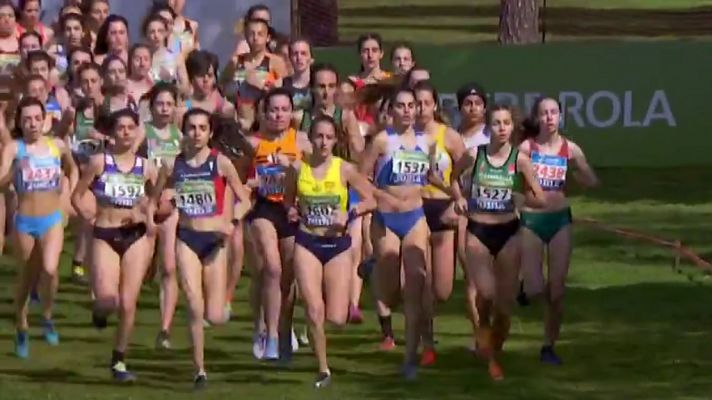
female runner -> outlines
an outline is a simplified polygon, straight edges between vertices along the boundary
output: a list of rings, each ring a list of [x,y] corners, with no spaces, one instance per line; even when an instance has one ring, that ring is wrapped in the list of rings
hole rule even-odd
[[[452,293],[455,274],[455,232],[458,220],[450,195],[437,186],[432,184],[423,187],[423,207],[430,232],[430,258],[432,277],[432,291],[436,302],[445,302]],[[434,139],[436,146],[434,174],[442,185],[449,186],[452,166],[465,152],[464,144],[458,133],[444,123],[439,111],[439,100],[437,90],[427,81],[421,81],[415,85],[414,91],[419,110],[416,126],[418,130],[428,133]],[[421,365],[432,365],[437,357],[434,348],[433,314],[430,321],[426,322],[423,343],[424,350],[421,357]]]
[[[173,50],[185,55],[195,49],[200,49],[199,36],[199,24],[197,21],[187,18],[184,13],[187,0],[168,0],[168,6],[172,9],[173,13],[172,27],[169,40],[169,47]]]
[[[295,110],[303,110],[311,107],[312,103],[311,84],[310,85],[311,71],[311,67],[314,61],[310,43],[304,39],[297,39],[288,44],[288,49],[289,59],[293,69],[293,74],[285,78],[283,82],[283,86],[292,92],[292,98],[295,106]]]
[[[92,156],[72,196],[72,203],[86,221],[93,221],[94,226],[90,252],[92,260],[92,291],[95,297],[92,316],[93,323],[99,330],[107,327],[107,315],[118,311],[119,319],[110,366],[114,379],[121,383],[135,381],[135,375],[128,370],[125,363],[125,356],[136,315],[136,306],[141,287],[150,259],[151,238],[147,236],[146,215],[145,190],[147,182],[156,180],[157,169],[144,158],[137,156],[134,150],[138,127],[138,117],[132,110],[125,109],[112,113],[109,126],[113,142],[110,151]],[[96,212],[93,204],[88,207],[85,196],[90,189],[96,198]]]
[[[129,52],[128,77],[127,89],[129,94],[135,99],[142,99],[151,89],[154,83],[150,75],[152,60],[152,54],[150,49],[147,45],[141,44],[134,44]]]
[[[352,272],[351,239],[347,232],[348,221],[375,208],[375,201],[372,197],[373,189],[365,177],[358,173],[354,165],[332,154],[337,143],[339,126],[330,116],[318,116],[312,125],[310,135],[313,152],[310,157],[294,165],[287,178],[287,184],[290,188],[286,200],[287,206],[294,204],[294,185],[296,189],[297,208],[290,209],[290,217],[299,216],[300,226],[296,234],[294,260],[296,280],[307,310],[307,318],[315,352],[319,365],[319,372],[315,381],[315,388],[327,387],[332,377],[327,362],[324,323],[325,319],[337,326],[343,326],[347,321],[350,283]],[[348,211],[348,187],[355,188],[362,201]]]
[[[29,357],[29,341],[27,315],[28,311],[27,300],[32,286],[42,274],[51,285],[42,285],[41,299],[43,304],[43,332],[45,340],[51,345],[59,344],[59,336],[52,320],[53,304],[57,289],[55,276],[57,272],[64,236],[63,218],[61,209],[60,196],[62,171],[68,176],[71,190],[77,185],[77,170],[68,148],[61,140],[44,136],[43,127],[46,112],[41,102],[33,97],[24,97],[18,105],[15,117],[15,139],[3,147],[0,159],[0,186],[5,186],[13,177],[18,202],[14,225],[18,258],[26,266],[19,268],[18,284],[14,299],[16,327],[15,353],[19,358]],[[2,130],[8,129],[3,125]]]
[[[185,109],[189,110],[192,108],[202,108],[214,114],[216,113],[229,118],[234,118],[235,114],[235,109],[233,105],[223,97],[216,85],[217,80],[218,62],[217,58],[214,54],[201,50],[197,50],[191,52],[188,56],[185,64],[188,78],[192,87],[192,94],[184,103]]]
[[[242,202],[249,204],[249,194],[241,182],[233,165],[227,158],[207,146],[213,132],[210,115],[207,111],[195,108],[187,112],[182,121],[184,137],[183,150],[176,158],[173,164],[168,163],[161,168],[156,189],[152,193],[148,213],[148,226],[154,225],[154,217],[162,190],[174,188],[176,192],[176,206],[179,211],[179,216],[175,254],[177,265],[190,310],[189,320],[195,372],[194,385],[196,389],[203,389],[208,382],[204,362],[204,319],[213,325],[225,322],[224,313],[227,263],[224,245],[232,227],[230,221],[231,207],[224,208],[226,184]]]
[[[488,361],[489,376],[496,381],[504,378],[503,371],[497,359],[497,352],[501,351],[510,329],[510,317],[517,291],[521,244],[519,232],[520,223],[516,211],[516,203],[521,203],[515,192],[532,192],[532,202],[540,206],[544,205],[543,192],[536,179],[531,162],[510,143],[515,125],[511,109],[507,106],[494,106],[490,112],[488,121],[492,133],[490,143],[471,150],[455,164],[452,181],[458,212],[468,216],[466,250],[467,279],[475,285],[477,292],[477,303],[479,314],[479,324],[476,334],[480,355]],[[464,198],[460,193],[458,181],[463,174]]]
[[[151,47],[152,53],[152,58],[151,75],[153,82],[159,82],[163,81],[167,82],[174,83],[181,89],[182,93],[189,93],[189,83],[185,65],[185,60],[181,52],[176,52],[168,48],[168,25],[166,20],[158,14],[152,14],[144,21],[143,28],[144,36]]]
[[[375,166],[375,181],[378,188],[378,204],[371,227],[377,261],[374,280],[377,286],[377,297],[387,306],[392,307],[399,299],[401,292],[401,271],[404,271],[404,302],[406,346],[403,374],[406,379],[415,379],[417,374],[417,353],[425,317],[430,315],[428,310],[432,305],[423,296],[428,293],[425,289],[428,264],[426,260],[429,233],[422,205],[421,189],[427,182],[435,148],[433,139],[424,133],[415,131],[413,127],[416,117],[416,96],[410,89],[399,89],[390,101],[390,111],[394,124],[376,135],[364,154],[360,170],[368,176]]]
[[[390,56],[391,62],[393,66],[393,70],[396,76],[406,76],[412,68],[416,65],[414,53],[410,44],[403,42],[393,45]]]
[[[98,64],[102,64],[105,58],[110,55],[118,56],[126,63],[128,63],[129,37],[128,22],[123,16],[115,15],[109,15],[101,26],[97,34],[96,45],[94,49],[95,60]]]
[[[526,205],[521,212],[522,226],[522,274],[524,278],[524,292],[529,296],[543,296],[546,302],[545,331],[544,344],[540,351],[540,360],[545,363],[559,366],[562,362],[554,350],[554,345],[559,337],[562,319],[565,283],[569,268],[572,249],[571,225],[572,221],[571,209],[565,194],[566,176],[570,162],[576,169],[574,177],[582,186],[591,187],[598,185],[598,180],[579,146],[561,135],[559,128],[561,108],[555,99],[545,97],[538,100],[532,110],[531,120],[537,129],[531,137],[525,139],[520,146],[520,151],[530,157],[537,177],[546,197],[546,207],[542,209],[534,209]],[[548,261],[548,279],[543,276],[543,257],[545,249]]]
[[[57,70],[61,78],[66,79],[69,62],[69,53],[70,49],[84,46],[89,44],[88,36],[85,35],[84,22],[83,17],[79,14],[72,13],[64,15],[60,21],[60,35],[56,38],[53,44],[48,48],[48,52],[53,56]]]

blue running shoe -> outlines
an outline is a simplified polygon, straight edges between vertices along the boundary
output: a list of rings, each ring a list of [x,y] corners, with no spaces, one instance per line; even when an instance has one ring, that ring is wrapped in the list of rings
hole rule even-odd
[[[43,335],[47,343],[51,346],[57,346],[59,343],[59,335],[55,328],[54,322],[50,319],[43,322]]]
[[[29,334],[25,331],[17,331],[15,345],[15,352],[18,358],[25,359],[29,358]]]
[[[111,369],[112,374],[115,381],[119,383],[130,383],[136,381],[136,376],[128,370],[124,362],[120,361],[114,364]]]
[[[268,337],[263,355],[263,360],[279,360],[279,343],[278,338]]]
[[[415,364],[409,363],[407,363],[402,366],[402,371],[401,371],[403,376],[406,381],[413,381],[417,379],[418,366]]]
[[[540,361],[543,363],[555,366],[559,366],[563,364],[562,360],[558,357],[554,351],[553,346],[543,346],[540,351]]]

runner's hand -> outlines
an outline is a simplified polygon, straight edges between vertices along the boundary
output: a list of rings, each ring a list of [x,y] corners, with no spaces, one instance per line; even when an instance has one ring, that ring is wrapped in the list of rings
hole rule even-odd
[[[299,220],[299,213],[296,207],[292,206],[287,210],[287,217],[289,222],[298,222]]]
[[[456,200],[454,205],[454,209],[457,214],[461,215],[466,216],[468,211],[468,207],[466,199],[462,198],[461,198],[457,200]]]
[[[340,211],[335,211],[332,215],[332,226],[338,229],[345,229],[348,223],[348,214],[345,212],[338,210]]]

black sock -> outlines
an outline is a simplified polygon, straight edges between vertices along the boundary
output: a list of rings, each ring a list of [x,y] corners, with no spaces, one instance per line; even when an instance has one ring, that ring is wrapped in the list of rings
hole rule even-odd
[[[381,325],[381,330],[384,337],[388,337],[393,338],[392,324],[391,319],[391,315],[384,317],[378,316],[380,327]]]
[[[119,362],[123,362],[124,360],[124,352],[120,352],[115,350],[113,351],[112,352],[112,357],[111,364],[112,368],[114,366]]]
[[[73,267],[82,266],[83,262],[79,260],[74,259],[72,262],[72,265]]]

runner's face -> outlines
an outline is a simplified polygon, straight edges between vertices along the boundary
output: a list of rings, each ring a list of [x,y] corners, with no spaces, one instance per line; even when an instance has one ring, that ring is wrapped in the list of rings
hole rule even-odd
[[[4,33],[10,33],[15,32],[16,26],[16,21],[14,11],[11,6],[7,5],[0,7],[0,30]]]
[[[174,114],[176,103],[171,93],[163,91],[157,95],[153,103],[152,108],[153,118],[165,123],[170,121]]]
[[[289,60],[290,60],[295,72],[303,72],[307,70],[313,61],[309,45],[302,41],[294,43],[291,47],[291,51],[289,55]]]
[[[79,51],[75,51],[77,52],[72,53],[71,64],[71,70],[73,74],[77,72],[82,65],[91,63],[91,56],[87,53]],[[79,80],[78,77],[74,76],[75,81]]]
[[[40,10],[40,6],[39,1],[36,0],[26,1],[23,11],[22,9],[22,16],[25,22],[34,25],[39,21]]]
[[[97,27],[101,26],[109,15],[109,6],[107,2],[101,1],[95,1],[92,6],[90,10],[90,16],[96,25]]]
[[[436,108],[436,104],[433,95],[433,93],[428,90],[421,90],[416,93],[416,99],[418,107],[418,118],[419,122],[424,123],[428,123],[434,119],[434,115]]]
[[[167,35],[167,29],[165,24],[159,21],[152,21],[146,28],[146,36],[150,43],[155,49],[160,48],[164,46]]]
[[[266,117],[267,127],[274,132],[283,131],[289,128],[292,114],[292,106],[288,97],[283,95],[279,95],[270,97],[265,116]]]
[[[42,136],[42,129],[44,125],[44,116],[41,107],[37,105],[32,105],[23,108],[21,111],[20,121],[20,125],[23,135],[26,140],[36,140]]]
[[[400,92],[397,96],[394,104],[391,105],[392,109],[393,124],[403,127],[411,126],[415,120],[417,109],[416,101],[411,93],[407,92]]]
[[[126,116],[121,116],[118,120],[114,129],[114,135],[115,141],[118,146],[123,149],[132,147],[136,139],[137,126],[132,117]]]
[[[212,135],[208,116],[200,114],[190,116],[186,122],[186,127],[184,127],[185,133],[193,147],[197,149],[207,148],[209,140]]]
[[[152,58],[151,54],[149,50],[145,48],[140,48],[134,51],[131,61],[132,65],[132,70],[133,74],[137,77],[146,77],[150,70]]]
[[[214,90],[215,84],[215,73],[213,67],[211,66],[206,74],[199,76],[194,77],[193,82],[194,89],[204,95],[208,95]]]
[[[112,23],[109,27],[108,34],[108,38],[109,48],[115,52],[120,51],[127,49],[128,45],[128,35],[126,27],[123,22],[117,21]]]
[[[315,77],[316,82],[314,83],[315,89],[315,99],[319,105],[330,106],[334,104],[335,100],[335,96],[337,89],[337,76],[331,71],[319,71]]]
[[[82,26],[80,22],[75,20],[70,20],[65,23],[64,30],[64,36],[69,45],[76,46],[81,45],[81,41],[83,34],[83,30]]]
[[[80,77],[80,86],[85,96],[98,96],[101,92],[101,88],[103,81],[96,70],[91,69],[89,70],[85,70],[83,74]]]
[[[253,22],[248,25],[245,33],[245,37],[248,44],[251,50],[255,52],[261,51],[265,49],[269,38],[268,30],[266,25],[260,22]]]
[[[399,47],[394,52],[392,61],[394,70],[398,75],[404,75],[414,66],[414,62],[411,50],[404,47]]]
[[[126,69],[123,63],[118,60],[114,60],[107,66],[106,76],[105,78],[108,83],[113,86],[125,86],[127,82],[127,76]]]
[[[485,105],[481,97],[474,95],[470,95],[464,99],[460,108],[461,115],[463,120],[467,121],[471,124],[483,123],[485,118]]]
[[[45,82],[37,79],[34,79],[27,83],[27,90],[26,95],[29,97],[33,97],[43,102],[46,102],[48,95],[47,88]]]
[[[46,81],[49,80],[49,66],[46,61],[42,60],[40,61],[36,61],[31,64],[30,69],[31,74],[35,75],[39,75],[43,77]]]
[[[20,44],[20,51],[23,58],[27,60],[27,55],[32,51],[37,51],[42,49],[39,39],[33,35],[34,36],[26,36]]]
[[[373,39],[368,39],[362,44],[360,52],[361,62],[365,70],[369,71],[378,68],[380,65],[380,60],[382,59],[383,55],[381,48],[377,41]]]
[[[507,110],[497,110],[492,113],[490,122],[490,126],[492,134],[492,139],[501,144],[509,142],[513,129],[513,122],[511,113]]]
[[[558,103],[552,99],[544,99],[539,106],[538,115],[540,127],[540,131],[551,134],[558,131],[560,120],[560,111]]]
[[[321,121],[312,128],[311,139],[314,148],[318,151],[320,155],[325,157],[331,155],[336,142],[336,133],[332,124],[326,121]]]

